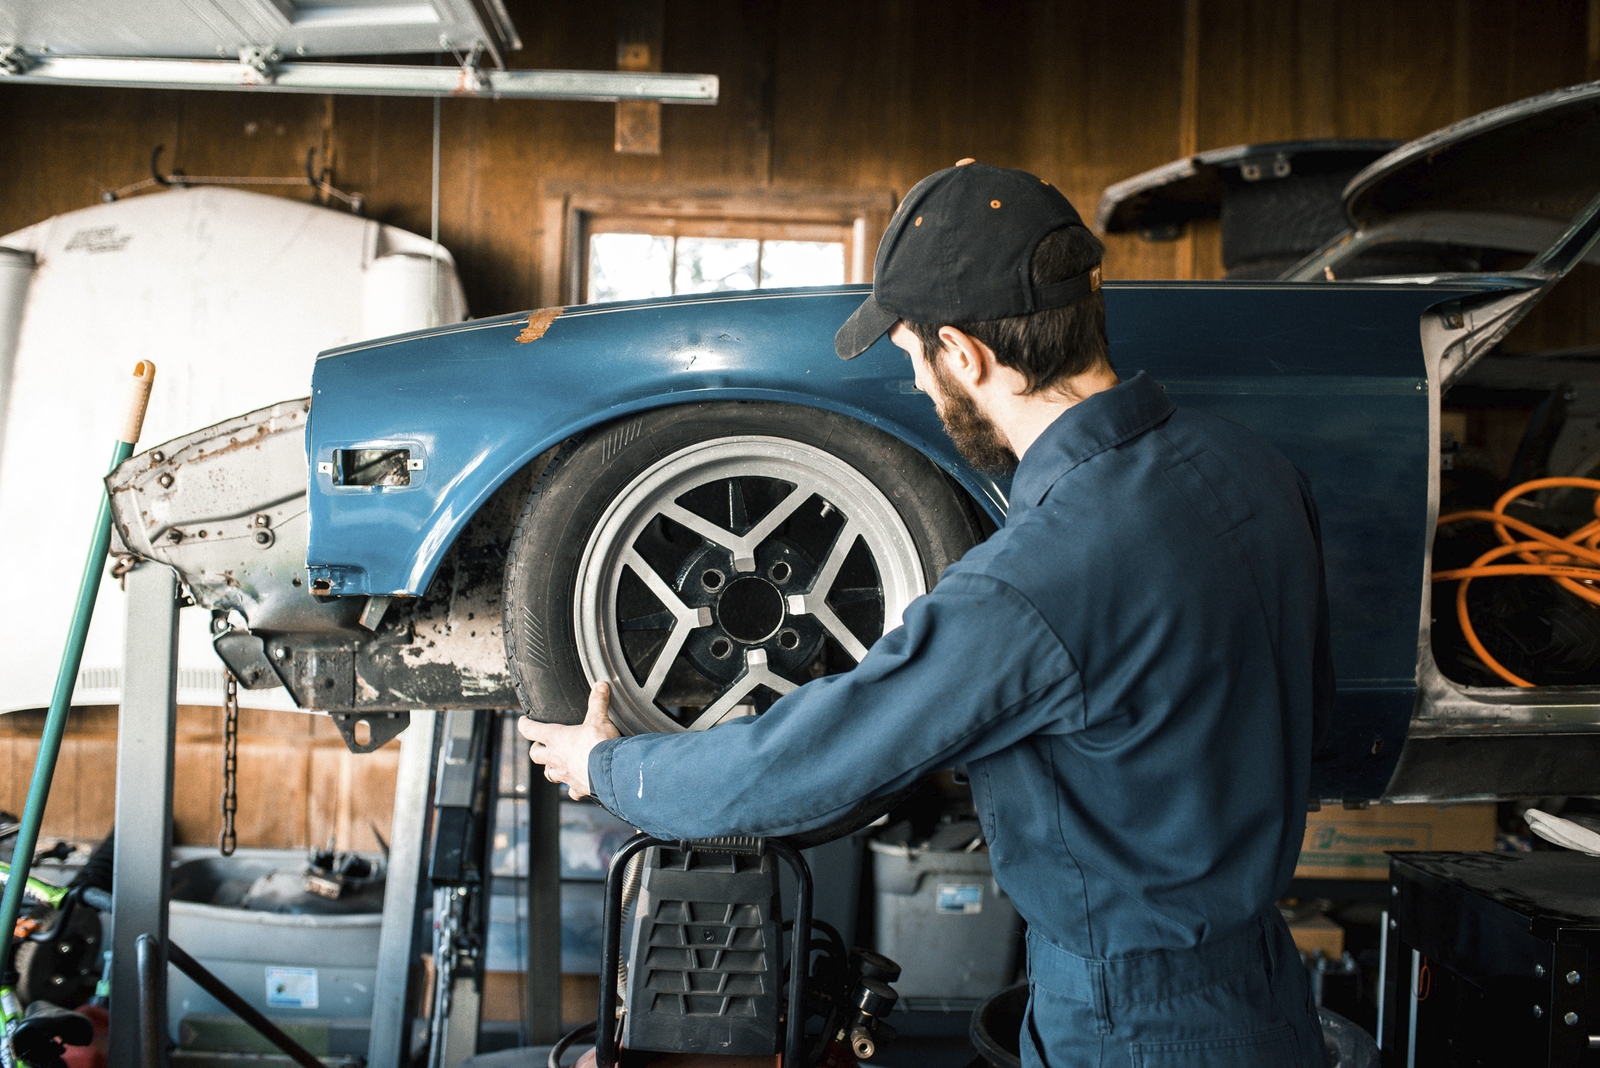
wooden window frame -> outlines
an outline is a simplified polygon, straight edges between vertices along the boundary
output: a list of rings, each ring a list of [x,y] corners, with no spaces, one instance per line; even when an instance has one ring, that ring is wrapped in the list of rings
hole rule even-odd
[[[543,197],[539,292],[540,306],[573,305],[583,301],[590,233],[604,232],[645,232],[680,236],[845,241],[846,282],[870,282],[874,254],[897,201],[888,191],[795,190],[791,191],[664,190],[657,187],[594,188],[547,185]]]

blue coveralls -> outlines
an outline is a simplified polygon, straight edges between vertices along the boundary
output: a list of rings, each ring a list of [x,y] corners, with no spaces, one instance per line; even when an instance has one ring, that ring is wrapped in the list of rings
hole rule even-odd
[[[1325,1062],[1308,982],[1275,902],[1288,885],[1302,841],[1314,726],[1332,697],[1325,594],[1315,511],[1303,479],[1275,449],[1236,423],[1174,406],[1144,373],[1068,409],[1035,441],[1017,468],[1005,527],[950,568],[853,671],[816,680],[775,702],[766,713],[698,733],[644,735],[600,743],[588,765],[595,795],[609,811],[661,839],[687,839],[735,833],[783,836],[823,825],[936,769],[966,765],[997,878],[1026,922],[1031,997],[1020,1044],[1024,1066],[1321,1067]]]

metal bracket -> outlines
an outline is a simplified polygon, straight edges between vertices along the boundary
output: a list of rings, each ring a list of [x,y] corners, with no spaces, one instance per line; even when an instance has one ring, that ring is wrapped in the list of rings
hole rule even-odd
[[[349,750],[357,754],[373,752],[402,733],[410,724],[410,712],[378,712],[370,713],[348,712],[335,712],[329,714]],[[366,735],[366,742],[357,741],[360,735]]]
[[[455,92],[472,94],[482,92],[489,89],[489,83],[481,68],[480,59],[484,49],[484,42],[480,40],[473,43],[470,51],[464,53],[458,50],[448,37],[441,35],[440,40],[441,46],[452,54],[460,68],[460,82]]]
[[[240,629],[231,629],[216,636],[212,642],[219,657],[246,689],[268,689],[282,686],[282,681],[268,657],[261,637]]]
[[[277,73],[277,61],[281,58],[279,52],[269,47],[247,46],[239,48],[240,84],[248,86],[265,84],[270,85],[275,81]]]
[[[0,76],[25,74],[35,63],[18,45],[2,45],[0,49]]]
[[[1141,240],[1153,242],[1159,242],[1176,241],[1183,233],[1183,224],[1173,222],[1139,228],[1138,235]]]
[[[1280,151],[1269,157],[1264,156],[1245,159],[1240,164],[1240,174],[1244,181],[1253,182],[1269,179],[1279,179],[1288,177],[1292,172],[1289,157]]]

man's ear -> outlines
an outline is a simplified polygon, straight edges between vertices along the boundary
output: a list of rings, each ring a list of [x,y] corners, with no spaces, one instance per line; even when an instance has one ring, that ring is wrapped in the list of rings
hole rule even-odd
[[[994,353],[986,344],[955,327],[947,325],[940,328],[939,336],[945,347],[938,357],[944,359],[949,370],[970,389],[981,385],[992,375],[997,362]]]

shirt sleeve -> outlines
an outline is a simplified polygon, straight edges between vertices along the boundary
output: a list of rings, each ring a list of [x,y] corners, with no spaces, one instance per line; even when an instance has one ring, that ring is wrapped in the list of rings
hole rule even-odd
[[[740,718],[703,732],[642,735],[603,742],[590,753],[589,774],[595,797],[609,810],[643,831],[668,841],[732,834],[784,836],[826,825],[867,799],[892,793],[930,771],[985,757],[1037,732],[1060,733],[1083,729],[1082,683],[1071,655],[1031,603],[1015,587],[985,574],[950,571],[933,591],[909,605],[902,625],[882,637],[854,670],[810,682],[775,702],[763,716]]]

